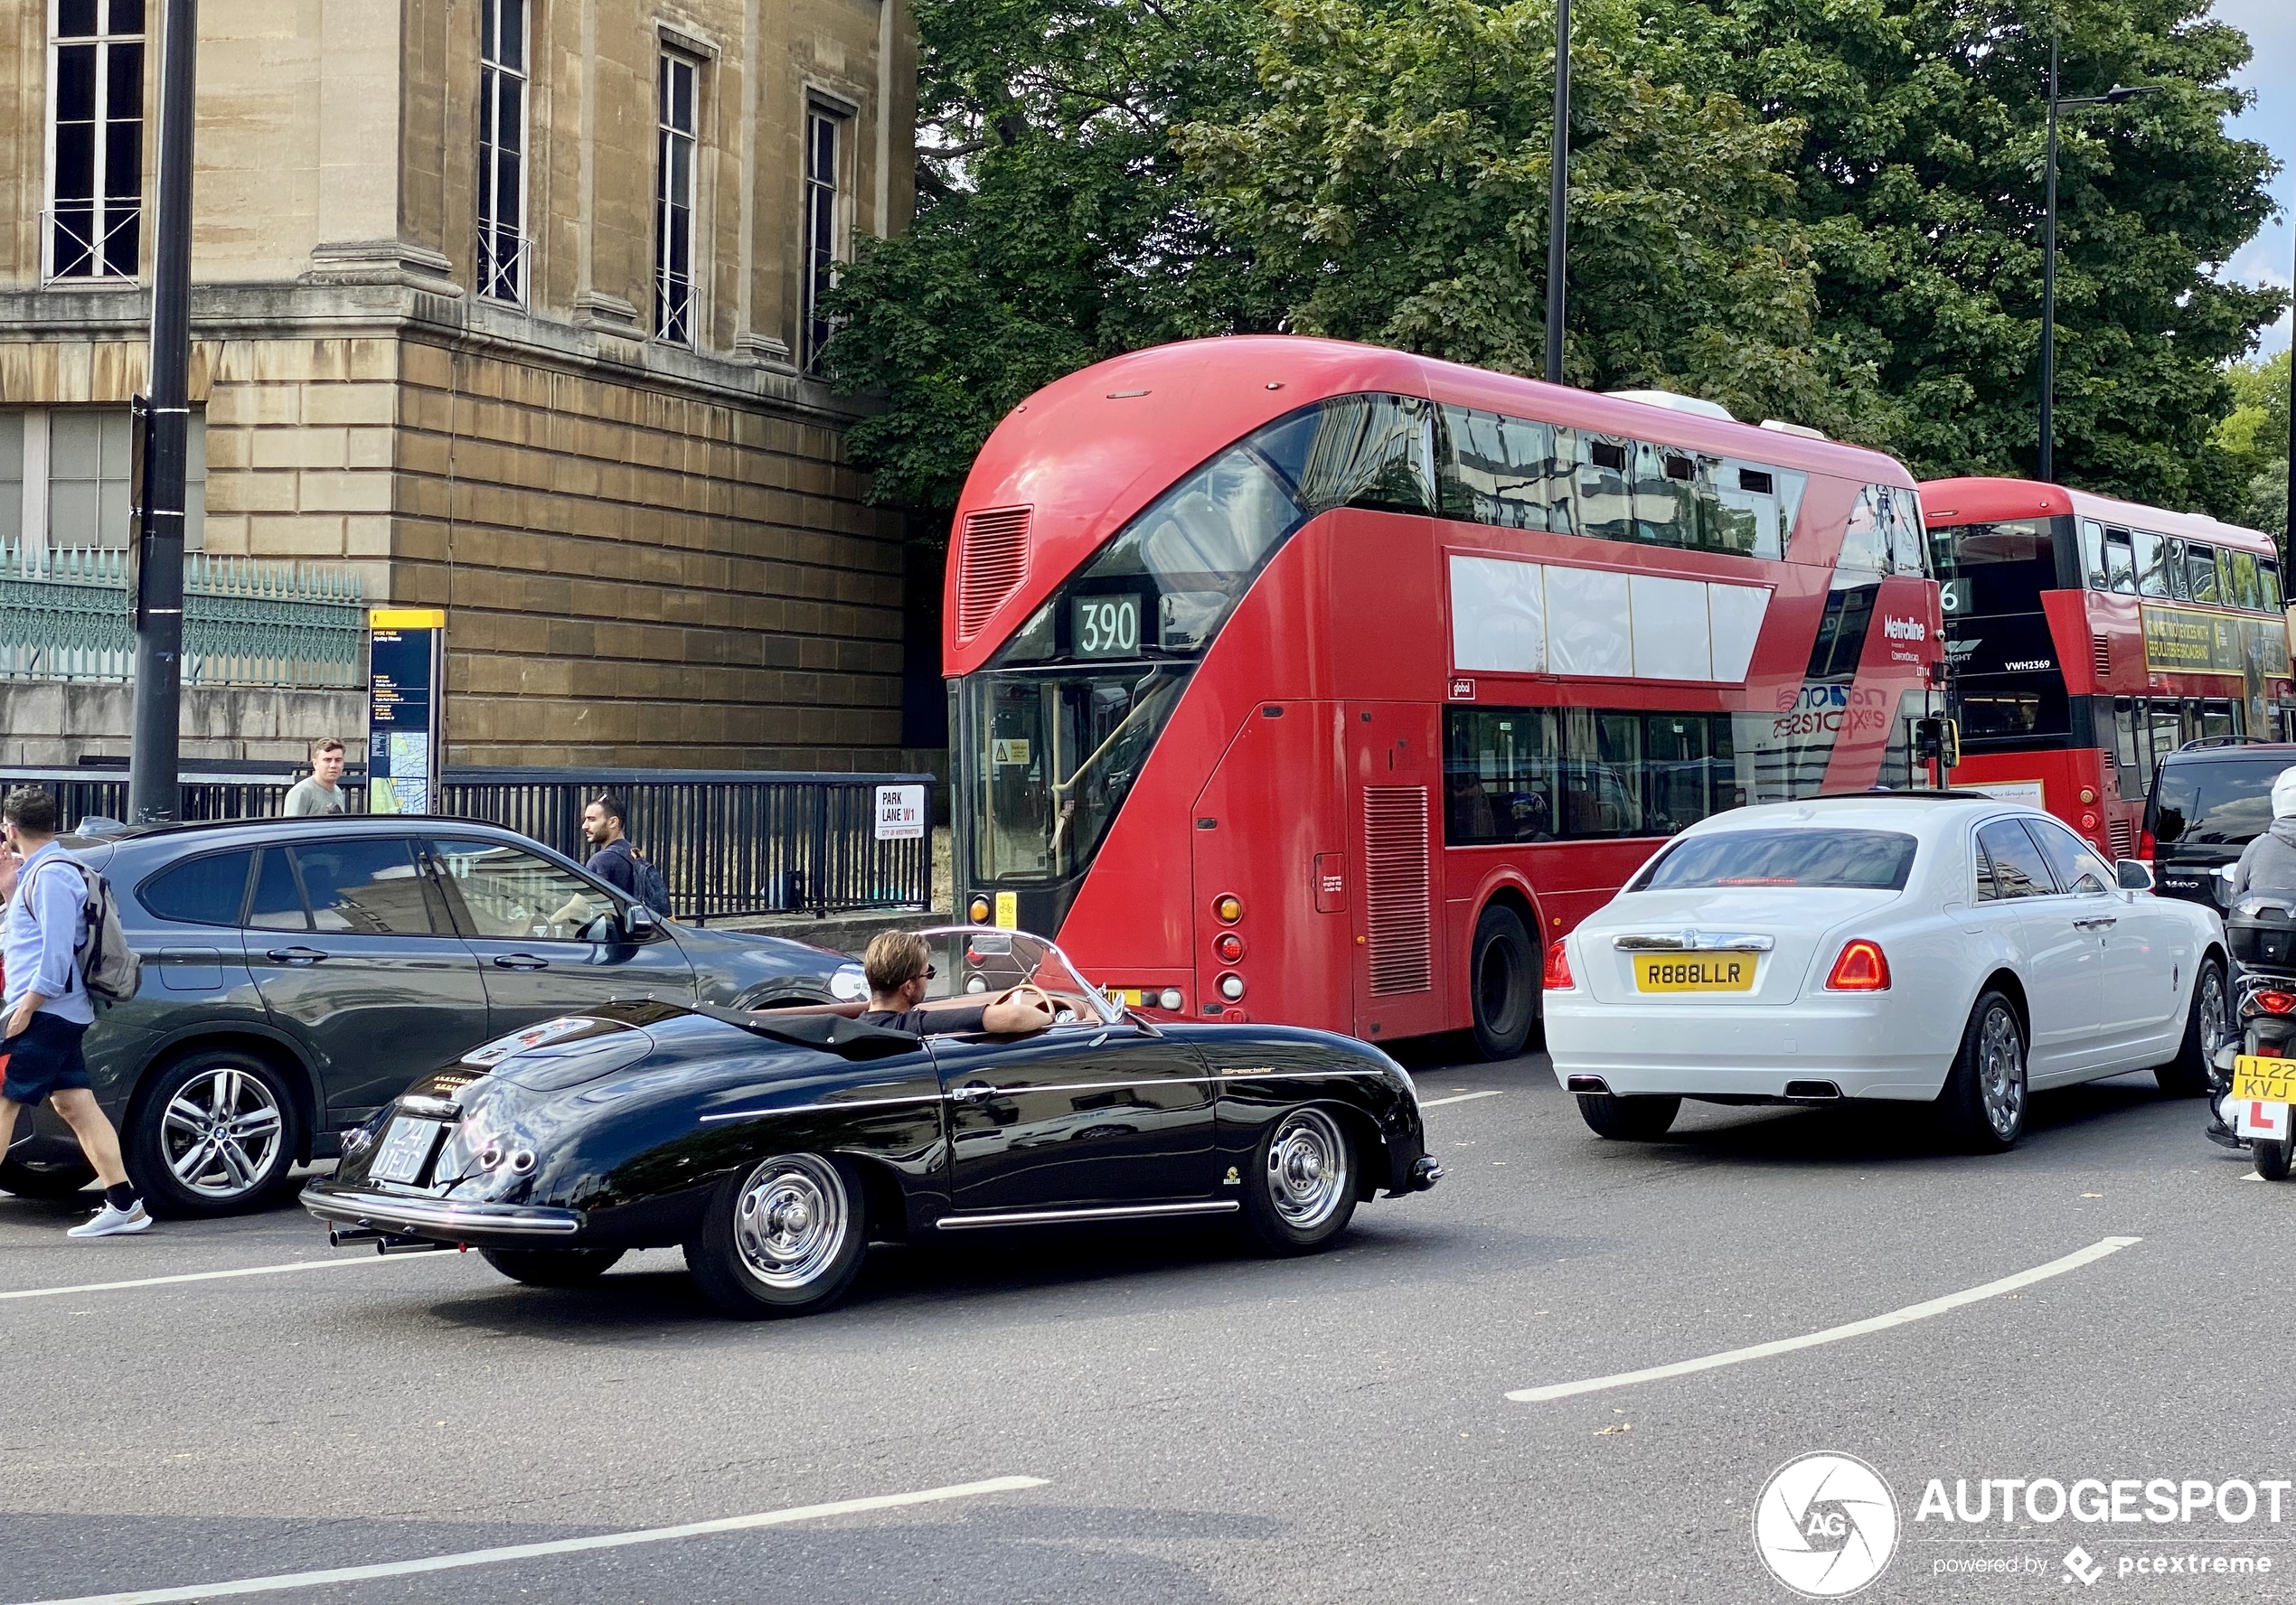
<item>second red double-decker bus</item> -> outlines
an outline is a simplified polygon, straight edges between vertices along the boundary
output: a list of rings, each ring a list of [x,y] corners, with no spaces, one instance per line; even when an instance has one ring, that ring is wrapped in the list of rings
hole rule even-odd
[[[1537,1020],[1540,951],[1611,895],[1668,835],[1724,807],[1917,782],[1907,725],[1939,704],[1942,627],[1911,478],[1894,459],[1784,428],[1746,426],[1702,403],[1603,397],[1367,346],[1279,335],[1198,342],[1138,352],[1069,375],[1016,408],[985,444],[957,508],[946,604],[959,905],[975,918],[1054,934],[1087,971],[1151,1013],[1303,1023],[1385,1040],[1472,1026],[1485,1054],[1518,1052]]]
[[[2159,757],[2189,741],[2241,737],[2296,739],[2287,620],[2278,557],[2270,537],[2198,515],[2151,508],[2043,483],[1994,477],[1925,481],[1921,494],[1943,601],[1962,756],[1953,781],[2045,806],[2114,859],[2135,854],[2146,797]]]

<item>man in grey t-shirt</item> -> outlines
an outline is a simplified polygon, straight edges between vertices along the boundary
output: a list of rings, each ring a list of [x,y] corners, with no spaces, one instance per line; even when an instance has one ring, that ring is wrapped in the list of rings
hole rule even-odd
[[[324,737],[313,742],[310,750],[313,774],[289,789],[283,811],[286,817],[302,817],[346,813],[346,803],[339,784],[345,764],[343,743],[333,737]]]

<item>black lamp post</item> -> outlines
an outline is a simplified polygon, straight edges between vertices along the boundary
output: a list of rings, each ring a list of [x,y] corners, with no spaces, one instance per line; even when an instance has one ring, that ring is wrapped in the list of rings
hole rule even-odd
[[[1562,383],[1567,249],[1570,18],[1570,0],[1557,0],[1557,35],[1553,126],[1550,163],[1550,203],[1544,376],[1548,383]]]
[[[2044,274],[2040,364],[2038,477],[2044,482],[2055,483],[2053,439],[2054,322],[2057,157],[2057,119],[2060,108],[2124,104],[2138,97],[2158,91],[2161,85],[2116,86],[2102,96],[2060,99],[2058,93],[2058,46],[2053,33],[2049,69],[2046,175]]]

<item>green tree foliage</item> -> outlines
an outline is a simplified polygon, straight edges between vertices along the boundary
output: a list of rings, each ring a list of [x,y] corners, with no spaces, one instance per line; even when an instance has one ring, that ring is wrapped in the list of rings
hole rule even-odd
[[[1872,361],[1903,419],[1896,445],[1919,473],[2032,473],[2036,465],[2047,88],[2052,14],[2061,29],[2061,94],[2094,96],[2116,84],[2160,84],[2163,89],[2124,106],[2066,109],[2060,122],[2056,469],[2064,481],[2166,505],[2232,510],[2245,488],[2207,440],[2226,406],[2223,365],[2244,353],[2282,302],[2278,293],[2225,284],[2211,277],[2268,215],[2269,153],[2223,134],[2222,117],[2239,102],[2229,79],[2250,55],[2244,34],[2207,16],[2207,0],[1694,0],[1680,11],[1695,76],[1804,126],[1796,211],[1815,237],[1823,332]]]
[[[2285,545],[2288,532],[2288,463],[2291,399],[2291,352],[2285,350],[2270,358],[2235,363],[2227,373],[2234,408],[2216,427],[2210,444],[2224,455],[2232,479],[2243,489],[2238,505],[2227,515],[2234,521],[2272,534]]]
[[[1239,120],[1190,125],[1179,137],[1212,221],[1246,246],[1295,330],[1401,347],[1510,372],[1543,370],[1554,27],[1552,0],[1269,0],[1270,23],[1256,63],[1261,97]],[[1813,327],[1818,312],[1807,231],[1788,215],[1798,123],[1760,120],[1726,93],[1684,88],[1675,41],[1630,0],[1586,0],[1574,12],[1568,380],[1589,388],[1660,387],[1708,397],[1747,417],[1780,414],[1844,434],[1878,436],[1871,376]]]

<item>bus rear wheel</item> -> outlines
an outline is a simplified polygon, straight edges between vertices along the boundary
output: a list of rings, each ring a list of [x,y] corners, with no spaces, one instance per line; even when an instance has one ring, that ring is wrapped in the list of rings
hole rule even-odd
[[[1536,950],[1520,916],[1504,904],[1491,904],[1482,912],[1473,937],[1470,973],[1473,1034],[1480,1056],[1490,1061],[1510,1060],[1522,1053],[1537,1020],[1540,980]]]

